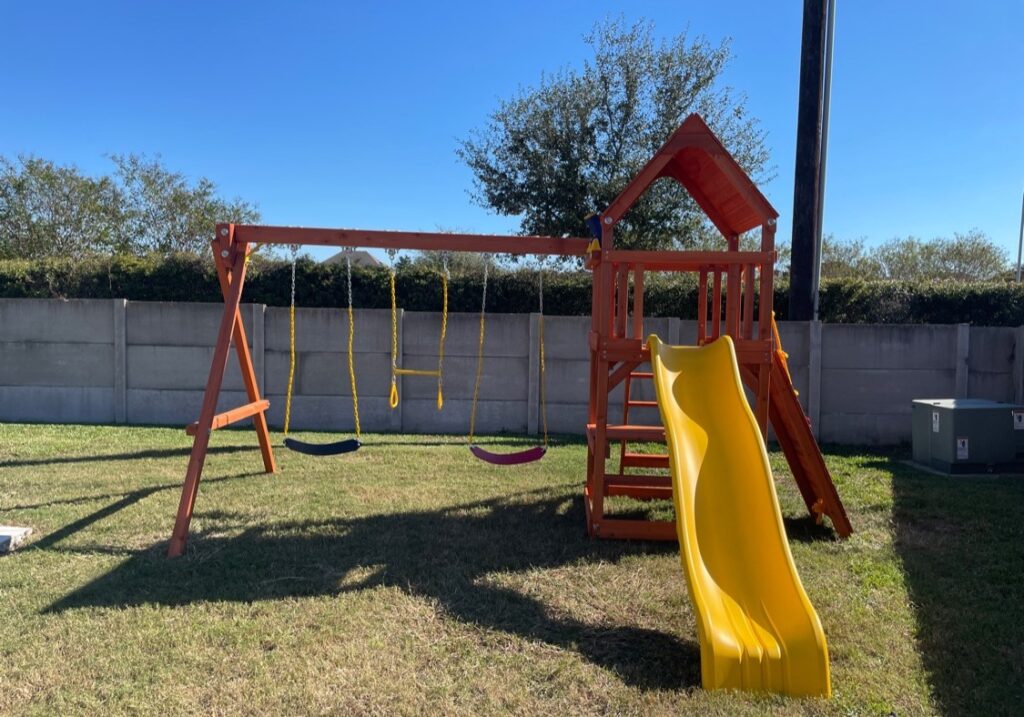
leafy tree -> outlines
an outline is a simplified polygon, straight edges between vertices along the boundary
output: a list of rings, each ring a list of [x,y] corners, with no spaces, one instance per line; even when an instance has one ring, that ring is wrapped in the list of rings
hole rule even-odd
[[[882,269],[881,263],[876,254],[866,247],[864,239],[841,241],[830,234],[822,237],[821,274],[823,278],[860,278],[865,279],[881,277]]]
[[[112,156],[113,173],[92,178],[73,166],[63,166],[38,157],[23,156],[14,161],[0,156],[0,258],[36,259],[47,256],[81,257],[94,254],[151,253],[171,254],[177,252],[204,254],[217,221],[254,222],[260,217],[254,205],[238,199],[227,201],[218,197],[214,183],[203,177],[192,183],[183,174],[166,169],[158,159],[151,160],[136,155]]]
[[[77,257],[94,252],[109,251],[117,241],[121,199],[118,187],[110,178],[92,179],[82,174],[74,167],[61,167],[50,161],[32,157],[20,158],[18,165],[0,156],[0,258],[37,258],[45,256],[64,256]]]
[[[520,230],[526,234],[586,236],[584,215],[607,206],[678,125],[691,111],[700,113],[741,164],[754,178],[765,179],[768,154],[760,124],[746,113],[745,98],[721,83],[721,74],[731,57],[727,40],[715,46],[702,36],[689,41],[685,33],[656,42],[651,24],[643,21],[627,27],[621,19],[599,22],[585,39],[592,53],[579,70],[565,69],[542,77],[540,83],[499,104],[487,123],[461,142],[456,152],[474,174],[473,201],[502,215],[521,217]],[[657,182],[620,223],[616,241],[629,248],[681,248],[722,242],[695,203],[672,179]]]
[[[982,231],[974,229],[966,233],[954,233],[953,238],[938,238],[928,241],[913,237],[902,239],[893,239],[881,245],[877,250],[876,255],[881,266],[882,278],[908,280],[928,280],[943,279],[961,281],[981,281],[998,279],[1007,268],[1008,258],[1005,250],[996,244]]]
[[[136,155],[115,155],[110,158],[116,166],[115,177],[122,190],[122,229],[126,234],[134,251],[152,251],[164,254],[174,252],[200,253],[206,255],[217,222],[255,223],[260,218],[255,206],[240,199],[224,200],[218,196],[216,186],[210,179],[201,176],[193,184],[181,173],[167,170],[158,159],[149,159]]]

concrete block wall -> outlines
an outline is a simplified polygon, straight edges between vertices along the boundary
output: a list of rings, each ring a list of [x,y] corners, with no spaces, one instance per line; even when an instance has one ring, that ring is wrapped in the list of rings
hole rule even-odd
[[[115,374],[114,337],[115,314],[125,302],[85,300],[63,301],[23,299],[19,300],[0,300],[0,420],[34,422],[58,421],[63,422],[111,423],[115,421]]]
[[[23,421],[184,425],[197,417],[221,314],[220,304],[129,302],[122,300],[46,300],[0,299],[0,421]],[[886,444],[910,440],[910,400],[931,397],[973,397],[1024,402],[1024,327],[840,325],[782,322],[780,331],[796,387],[820,441],[851,444]],[[401,407],[394,412],[386,405],[390,387],[391,323],[389,310],[356,311],[355,360],[362,426],[366,431],[463,432],[468,428],[478,340],[478,317],[473,314],[450,314],[444,371],[445,410],[436,410],[436,380],[428,377],[400,377]],[[537,314],[490,315],[486,326],[484,371],[478,410],[478,432],[538,432],[542,426],[539,399],[540,318]],[[297,363],[292,427],[352,431],[353,419],[346,352],[348,328],[346,312],[335,309],[299,309],[297,313]],[[552,432],[581,433],[586,420],[589,374],[587,340],[590,318],[547,316],[544,320],[548,425]],[[258,380],[271,404],[269,420],[277,428],[283,424],[289,360],[288,309],[248,304],[241,308]],[[398,317],[398,365],[433,370],[437,365],[440,314],[406,312]],[[673,318],[647,318],[643,329],[673,343],[694,343],[697,323]],[[237,362],[230,356],[219,411],[246,402]],[[652,382],[640,380],[633,383],[634,398],[654,399]],[[630,420],[655,424],[657,409],[633,408]],[[622,388],[612,393],[611,421],[622,416]]]

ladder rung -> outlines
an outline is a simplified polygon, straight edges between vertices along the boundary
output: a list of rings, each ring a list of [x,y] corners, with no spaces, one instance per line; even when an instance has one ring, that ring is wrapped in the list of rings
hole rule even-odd
[[[213,419],[211,430],[217,430],[225,427],[231,424],[265,411],[269,408],[269,400],[265,399],[261,399],[216,415]],[[190,424],[185,428],[186,435],[195,436],[198,429],[198,421]]]
[[[634,407],[657,407],[657,400],[631,400],[627,402],[629,406]]]
[[[622,467],[647,468],[667,468],[669,464],[669,458],[667,454],[648,454],[629,452],[625,452],[622,457]]]
[[[665,429],[661,426],[622,424],[606,424],[606,437],[610,440],[624,439],[633,441],[664,442],[665,438]],[[596,435],[597,429],[596,424],[587,424],[588,437]]]
[[[653,372],[637,372],[635,371],[630,373],[630,378],[647,379],[653,379]]]

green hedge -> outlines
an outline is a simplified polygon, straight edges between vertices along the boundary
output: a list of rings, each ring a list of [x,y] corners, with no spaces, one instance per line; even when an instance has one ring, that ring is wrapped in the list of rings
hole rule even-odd
[[[38,262],[0,261],[0,298],[121,298],[156,301],[220,301],[220,292],[211,262],[187,255],[163,259],[130,257],[98,258],[84,261],[54,260]],[[823,321],[842,323],[964,323],[994,326],[1024,325],[1024,290],[1020,285],[1001,283],[952,284],[841,280],[823,281],[820,306]],[[695,319],[697,290],[693,275],[651,275],[646,283],[645,308],[647,315]],[[346,299],[344,266],[298,261],[297,303],[302,306],[344,306]],[[513,313],[537,311],[536,273],[528,270],[501,271],[493,273],[488,288],[488,311]],[[546,313],[554,315],[587,315],[590,310],[590,275],[584,271],[546,274],[544,303]],[[256,258],[249,269],[245,301],[285,307],[289,302],[290,264]],[[414,265],[399,270],[397,281],[399,304],[408,311],[435,311],[440,307],[441,287],[436,273]],[[386,308],[390,305],[387,270],[380,268],[354,270],[352,283],[357,308]],[[482,278],[480,274],[453,276],[450,292],[451,311],[478,311]],[[776,283],[774,303],[778,317],[785,320],[788,306],[788,287],[784,280]]]

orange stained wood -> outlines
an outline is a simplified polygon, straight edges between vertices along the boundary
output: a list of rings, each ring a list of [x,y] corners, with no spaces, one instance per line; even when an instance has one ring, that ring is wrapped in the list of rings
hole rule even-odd
[[[659,178],[669,177],[682,184],[721,233],[727,237],[741,234],[777,218],[778,214],[700,117],[692,113],[678,128],[600,216],[610,218],[613,226],[619,221],[633,204]],[[611,244],[602,242],[604,250],[611,248]]]
[[[562,238],[535,236],[510,236],[432,232],[385,231],[381,230],[315,228],[251,225],[235,225],[236,240],[256,244],[268,244],[287,245],[291,244],[407,250],[497,253],[528,255],[583,256],[590,240],[577,237]]]
[[[209,443],[217,403],[228,359],[232,336],[240,322],[239,308],[247,265],[244,258],[248,249],[244,243],[231,243],[230,228],[227,236],[229,249],[222,249],[223,244],[219,239],[214,241],[215,256],[220,256],[222,251],[227,252],[225,265],[229,267],[230,279],[222,282],[222,288],[226,288],[224,306],[194,439],[168,552],[168,557],[178,557],[184,552],[201,476]],[[251,369],[251,356],[248,363]]]
[[[243,383],[250,405],[259,402],[261,398],[246,334],[240,311],[240,301],[241,293],[239,293],[239,305],[235,310],[235,317],[231,340],[234,346]],[[244,264],[249,253],[249,245],[237,244],[236,248],[241,247],[242,251],[236,254],[230,249],[230,243],[220,241],[221,247],[227,247],[214,252],[214,259],[222,294],[227,298],[233,280],[229,266],[229,259]],[[265,412],[268,408],[268,406],[252,414],[265,472],[272,473],[277,471]],[[237,275],[237,279],[240,283],[244,275],[245,265]],[[231,237],[230,228],[227,233],[219,232],[221,238]]]
[[[225,412],[215,415],[211,426],[211,430],[218,430],[267,410],[270,404],[269,400],[264,399],[255,401]],[[190,436],[195,436],[198,428],[198,422],[193,422],[186,427],[186,434]]]
[[[791,393],[791,386],[777,367],[771,330],[771,311],[775,260],[775,221],[778,214],[698,116],[689,116],[600,216],[601,249],[588,253],[589,238],[571,237],[515,236],[219,224],[212,247],[225,304],[198,420],[186,429],[194,439],[168,554],[174,556],[184,551],[211,432],[243,418],[252,416],[266,472],[276,470],[266,419],[267,402],[260,395],[239,307],[250,248],[259,244],[326,246],[572,256],[582,257],[592,276],[587,425],[588,452],[585,470],[584,502],[588,534],[603,538],[675,540],[675,522],[620,519],[604,515],[607,495],[627,495],[642,499],[668,497],[664,476],[625,474],[624,469],[664,470],[668,457],[629,451],[628,442],[664,442],[664,427],[636,424],[629,418],[629,408],[649,407],[650,402],[632,398],[629,381],[651,378],[651,372],[638,370],[651,357],[644,341],[644,295],[649,271],[698,273],[697,341],[702,344],[730,334],[747,384],[756,393],[755,414],[763,435],[770,417],[810,512],[829,514],[840,535],[849,534],[850,526],[817,446]],[[652,183],[664,177],[681,183],[724,237],[721,251],[635,251],[614,247],[616,225]],[[234,347],[249,402],[219,415],[215,413],[230,347]],[[610,393],[624,382],[623,422],[609,425]],[[761,226],[761,244],[757,251],[740,251],[738,235]],[[620,444],[618,474],[605,469],[612,441]]]

